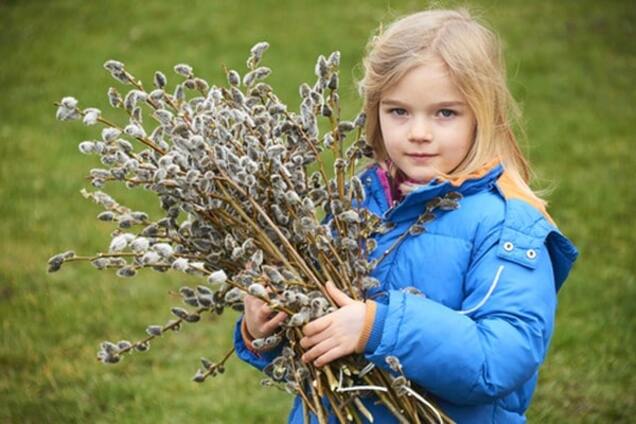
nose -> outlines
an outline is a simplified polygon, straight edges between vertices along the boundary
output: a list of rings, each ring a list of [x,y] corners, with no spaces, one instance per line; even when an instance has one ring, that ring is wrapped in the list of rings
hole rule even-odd
[[[412,121],[411,125],[409,129],[408,137],[409,141],[416,142],[429,142],[433,140],[433,135],[430,124],[425,117],[415,117]]]

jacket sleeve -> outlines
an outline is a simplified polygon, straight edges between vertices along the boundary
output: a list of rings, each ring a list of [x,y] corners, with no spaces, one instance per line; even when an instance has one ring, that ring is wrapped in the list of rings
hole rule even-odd
[[[271,350],[262,352],[255,352],[249,349],[245,343],[241,331],[241,327],[243,319],[243,315],[236,322],[234,330],[234,344],[236,353],[239,358],[261,371],[274,359],[281,354],[282,348],[282,344]]]
[[[547,234],[527,236],[524,240],[534,246],[532,253],[523,252],[524,260],[532,256],[531,264],[504,254],[512,246],[501,238],[501,227],[491,232],[475,253],[464,281],[465,296],[461,311],[457,311],[427,298],[394,290],[390,290],[388,305],[377,304],[379,309],[365,353],[368,359],[385,368],[386,355],[394,355],[399,359],[407,377],[431,393],[456,404],[471,404],[488,403],[511,392],[530,378],[544,359],[552,331],[556,305],[556,292],[551,258],[544,244]]]

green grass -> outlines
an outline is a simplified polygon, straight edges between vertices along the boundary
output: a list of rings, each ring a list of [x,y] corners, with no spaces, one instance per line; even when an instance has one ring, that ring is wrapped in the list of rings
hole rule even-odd
[[[341,2],[241,1],[138,2],[0,1],[0,89],[0,315],[2,322],[0,353],[0,422],[31,423],[54,422],[283,422],[292,400],[288,395],[258,386],[259,373],[233,358],[225,374],[200,386],[190,381],[201,355],[218,359],[231,344],[233,313],[186,328],[153,344],[150,352],[125,359],[121,364],[107,367],[97,363],[94,356],[101,340],[140,337],[147,324],[164,322],[177,299],[172,292],[192,279],[148,272],[131,281],[96,272],[86,265],[68,266],[59,274],[47,275],[45,263],[50,255],[68,248],[87,253],[103,250],[112,227],[94,220],[99,208],[79,196],[88,169],[98,163],[79,154],[76,143],[94,137],[97,130],[55,121],[53,102],[68,94],[78,97],[83,105],[107,109],[105,91],[114,82],[100,67],[107,58],[121,59],[140,79],[148,81],[157,68],[172,76],[172,65],[186,61],[204,78],[220,84],[222,63],[242,70],[247,51],[256,41],[267,40],[272,44],[264,62],[275,70],[270,82],[289,105],[298,104],[297,84],[311,79],[316,55],[341,49],[343,116],[354,116],[360,106],[353,84],[367,39],[378,23],[417,9],[418,1],[373,1],[358,5]],[[513,93],[523,106],[528,136],[527,150],[543,182],[552,183],[551,214],[581,250],[581,257],[561,293],[556,332],[529,415],[530,422],[629,422],[636,411],[635,317],[636,285],[634,213],[636,206],[636,154],[633,144],[636,61],[636,10],[628,2],[534,1],[471,2],[503,37]],[[152,198],[139,192],[119,189],[113,192],[129,206],[157,210]]]

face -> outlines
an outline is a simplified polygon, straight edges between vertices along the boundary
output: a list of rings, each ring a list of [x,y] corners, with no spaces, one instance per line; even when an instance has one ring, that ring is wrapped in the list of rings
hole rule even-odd
[[[467,155],[474,138],[475,118],[463,95],[452,82],[442,61],[436,60],[412,69],[396,84],[382,94],[379,107],[380,126],[386,152],[395,165],[410,178],[420,183],[426,183],[442,173],[449,173],[455,169]]]

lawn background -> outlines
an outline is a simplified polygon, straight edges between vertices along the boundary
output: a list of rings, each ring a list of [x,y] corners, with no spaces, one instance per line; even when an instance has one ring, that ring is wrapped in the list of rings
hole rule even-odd
[[[174,88],[173,64],[190,63],[199,75],[217,84],[223,82],[222,63],[243,71],[246,54],[256,41],[267,40],[271,45],[264,62],[274,70],[270,81],[281,98],[294,108],[298,105],[297,85],[312,79],[314,58],[338,49],[342,52],[342,94],[344,117],[353,117],[360,106],[353,84],[368,36],[379,23],[426,6],[424,1],[226,1],[150,2],[14,1],[0,0],[0,261],[0,423],[85,422],[182,423],[284,422],[292,398],[287,395],[258,385],[260,374],[236,359],[230,360],[225,375],[200,385],[190,382],[201,356],[218,359],[230,344],[233,313],[189,327],[154,343],[150,352],[130,357],[115,366],[103,366],[94,360],[100,341],[141,337],[146,324],[166,322],[170,307],[179,303],[174,291],[194,279],[146,272],[133,280],[123,280],[85,265],[67,266],[59,274],[45,274],[47,258],[70,247],[81,253],[98,252],[106,247],[112,227],[93,218],[100,210],[79,195],[89,168],[100,165],[96,158],[79,155],[77,143],[97,136],[98,129],[55,121],[53,102],[68,94],[78,98],[82,107],[95,106],[107,111],[106,88],[117,85],[100,66],[110,57],[120,60],[148,86],[154,70],[163,70]],[[530,422],[631,422],[636,411],[635,344],[636,267],[635,263],[636,153],[634,101],[636,74],[636,8],[628,1],[469,1],[469,4],[503,37],[511,89],[523,107],[528,141],[525,148],[540,177],[539,185],[552,187],[551,214],[582,253],[561,293],[556,332],[529,415]],[[155,199],[137,191],[111,190],[126,205],[156,212]]]

